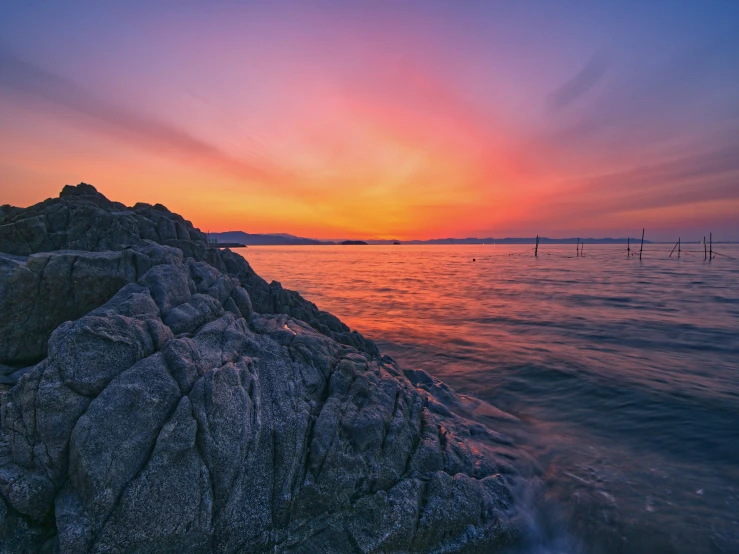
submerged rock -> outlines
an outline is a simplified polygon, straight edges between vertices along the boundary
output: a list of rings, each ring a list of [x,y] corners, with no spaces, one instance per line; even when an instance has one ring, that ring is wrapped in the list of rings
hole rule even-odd
[[[131,209],[109,201],[89,185],[64,188],[61,196],[24,210],[6,209],[0,236],[0,288],[0,364],[14,369],[2,373],[17,384],[2,395],[2,422],[0,430],[0,550],[10,552],[489,552],[515,541],[519,532],[510,486],[515,474],[508,461],[516,456],[500,435],[455,413],[456,393],[421,371],[402,371],[392,359],[380,356],[374,343],[277,283],[266,284],[237,253],[211,249],[192,225],[162,206],[138,205]]]

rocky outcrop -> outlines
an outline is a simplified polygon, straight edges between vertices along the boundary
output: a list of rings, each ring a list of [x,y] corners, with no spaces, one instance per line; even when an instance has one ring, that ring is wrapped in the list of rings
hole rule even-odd
[[[392,359],[379,356],[375,345],[296,294],[260,280],[240,255],[209,249],[196,229],[162,207],[124,208],[83,185],[65,188],[62,197],[21,211],[8,210],[4,229],[0,243],[0,300],[3,311],[0,362],[12,366],[17,383],[3,394],[0,433],[0,552],[490,552],[516,541],[519,531],[510,486],[517,475],[509,462],[517,456],[504,437],[462,416],[453,406],[461,399],[451,390],[421,371],[402,371]],[[95,219],[93,226],[77,221],[77,216]]]
[[[4,205],[0,211],[0,252],[6,255],[0,260],[0,302],[10,302],[7,297],[22,296],[26,306],[2,305],[14,317],[0,321],[0,337],[10,337],[0,347],[0,364],[26,363],[41,356],[50,332],[62,321],[52,316],[46,308],[50,305],[57,306],[57,315],[67,310],[67,319],[75,319],[110,298],[123,284],[136,281],[148,264],[167,263],[172,255],[203,262],[227,277],[237,279],[260,313],[283,313],[305,322],[315,329],[339,342],[372,354],[378,354],[376,344],[350,329],[333,315],[322,311],[295,292],[284,289],[278,282],[268,283],[259,277],[242,257],[233,252],[209,247],[206,236],[188,221],[159,204],[153,206],[139,202],[132,208],[109,200],[92,186],[84,183],[77,186],[65,186],[58,198],[50,199],[25,209]],[[117,271],[116,266],[131,267],[131,260],[120,261],[126,256],[134,256],[135,272],[107,281],[105,292],[96,282],[85,283],[70,272],[86,271],[92,263],[97,274]],[[45,331],[28,340],[43,346],[24,351],[14,338],[25,333],[22,321],[28,321],[34,329]],[[106,260],[89,261],[92,252],[105,252]],[[36,317],[48,318],[48,325],[37,326],[32,320]],[[88,285],[90,289],[88,298],[78,300],[73,295],[87,294],[82,289]],[[34,295],[32,283],[43,284]],[[21,286],[22,295],[13,294]],[[54,261],[46,271],[47,261]],[[44,253],[40,258],[33,254]]]
[[[128,248],[118,251],[93,252],[77,251],[61,251],[36,254],[23,258],[0,254],[0,313],[5,314],[0,324],[0,362],[10,364],[27,364],[37,362],[47,355],[47,342],[53,330],[66,321],[78,318],[104,303],[126,284],[135,282],[156,263],[168,263],[176,259],[183,260],[180,250],[148,247],[137,250]]]

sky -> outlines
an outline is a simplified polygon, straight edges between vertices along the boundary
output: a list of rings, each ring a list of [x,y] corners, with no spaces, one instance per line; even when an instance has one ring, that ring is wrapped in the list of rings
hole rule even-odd
[[[617,2],[425,0],[421,2],[299,1],[55,1],[5,2],[0,20],[0,204],[27,206],[58,194],[64,184],[91,183],[108,197],[131,205],[139,201],[164,204],[204,230],[288,233],[316,238],[397,239],[528,236],[570,237],[639,236],[643,226],[652,240],[696,240],[710,232],[720,240],[739,240],[739,2],[662,0]]]

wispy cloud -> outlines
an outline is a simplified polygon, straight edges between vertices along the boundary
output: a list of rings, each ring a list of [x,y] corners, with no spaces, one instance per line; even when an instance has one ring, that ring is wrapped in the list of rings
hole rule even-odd
[[[611,64],[611,59],[603,52],[599,52],[594,55],[577,74],[548,96],[548,100],[550,107],[556,110],[564,108],[591,90],[606,73]]]
[[[128,193],[128,185],[165,196],[178,193],[215,228],[228,216],[230,227],[341,237],[343,228],[367,236],[429,237],[439,234],[555,233],[575,223],[612,228],[641,209],[670,215],[677,229],[683,213],[708,213],[716,201],[735,206],[739,168],[739,66],[730,10],[665,10],[648,2],[620,9],[599,4],[583,5],[576,18],[561,9],[480,3],[417,2],[331,7],[227,3],[217,8],[192,5],[184,9],[113,10],[107,2],[79,12],[67,7],[37,12],[17,4],[22,17],[0,19],[0,32],[13,48],[0,48],[0,106],[9,123],[0,134],[0,161],[33,171],[41,159],[60,176],[98,169],[93,179],[114,178],[109,194]],[[58,21],[87,18],[89,34]],[[0,181],[18,180],[4,172]]]
[[[739,142],[723,147],[686,156],[675,157],[655,163],[641,165],[620,171],[595,175],[559,183],[555,191],[541,198],[542,212],[546,212],[548,220],[564,222],[573,218],[595,220],[621,213],[695,206],[709,202],[727,201],[732,202],[739,200],[739,188],[736,183],[739,176]]]
[[[167,123],[148,117],[129,108],[112,103],[98,97],[70,80],[45,70],[15,55],[6,49],[0,48],[0,85],[31,99],[43,100],[85,117],[88,124],[96,125],[99,129],[123,139],[142,148],[166,152],[191,162],[205,164],[251,182],[264,183],[286,179],[289,173],[286,169],[263,157],[253,156],[249,159],[235,158],[219,148]]]

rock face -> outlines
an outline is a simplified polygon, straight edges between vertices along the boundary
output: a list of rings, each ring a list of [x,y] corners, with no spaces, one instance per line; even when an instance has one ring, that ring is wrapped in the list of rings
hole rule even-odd
[[[376,345],[278,283],[267,284],[235,253],[210,249],[198,229],[160,206],[123,207],[84,184],[63,189],[61,196],[24,210],[4,207],[0,238],[0,299],[0,359],[13,386],[3,394],[0,436],[0,552],[490,552],[516,541],[519,533],[510,487],[516,473],[505,460],[514,456],[505,438],[448,410],[455,393],[421,371],[402,371],[392,359],[379,356]]]
[[[311,327],[341,343],[374,355],[378,354],[376,344],[350,329],[330,313],[324,312],[295,292],[284,289],[278,282],[268,283],[259,277],[242,257],[227,250],[221,251],[208,247],[206,236],[183,218],[161,205],[136,204],[133,209],[109,200],[90,185],[83,183],[77,186],[65,186],[58,198],[50,199],[25,209],[3,206],[0,210],[0,252],[9,255],[0,260],[0,300],[3,313],[12,313],[13,317],[0,321],[0,363],[26,363],[45,354],[44,345],[26,349],[15,339],[23,330],[21,322],[28,322],[30,328],[45,330],[37,337],[26,340],[44,343],[53,329],[65,319],[54,318],[47,308],[51,305],[58,306],[58,313],[66,312],[68,320],[76,318],[104,302],[125,283],[135,282],[152,265],[172,262],[173,256],[203,262],[222,277],[220,281],[206,284],[224,290],[235,277],[243,289],[232,301],[245,301],[248,296],[258,313],[284,313],[308,323]],[[129,271],[128,275],[117,275],[111,281],[106,278],[106,273],[112,277],[116,271]],[[15,305],[13,296],[20,296],[25,305]],[[38,317],[47,319],[49,323],[27,321]],[[79,271],[94,273],[78,279]],[[89,252],[106,252],[97,259]],[[208,279],[208,271],[194,279]],[[12,294],[19,287],[23,288],[22,294]],[[101,286],[96,277],[106,280]]]

